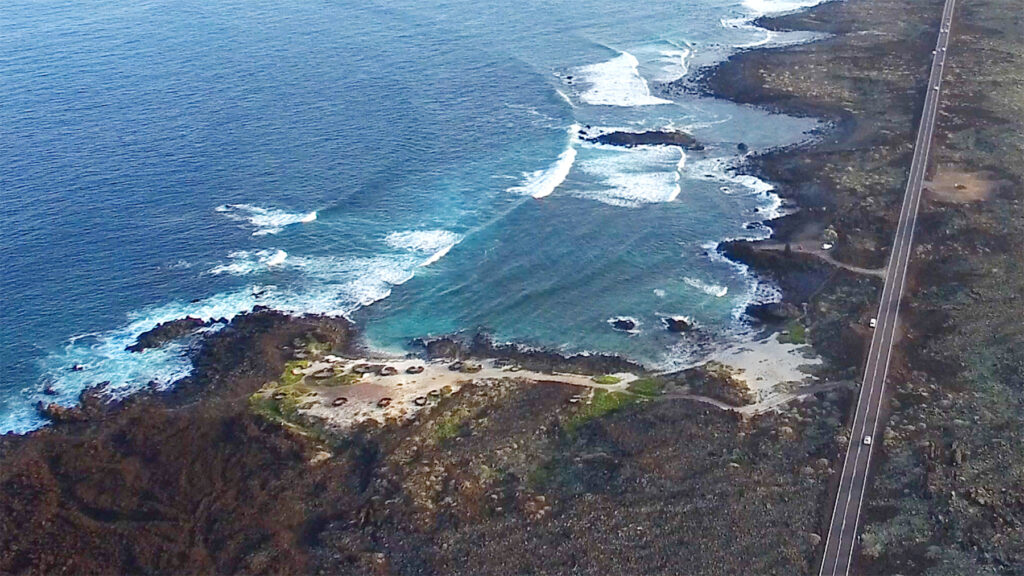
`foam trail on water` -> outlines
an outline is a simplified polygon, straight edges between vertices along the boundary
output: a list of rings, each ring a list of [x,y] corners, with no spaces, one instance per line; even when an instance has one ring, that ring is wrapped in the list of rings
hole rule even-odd
[[[288,258],[288,254],[283,250],[279,249],[275,251],[266,250],[248,251],[238,251],[232,252],[227,256],[233,260],[230,264],[222,264],[210,269],[207,273],[215,275],[228,274],[239,276],[249,275],[283,265]]]
[[[709,295],[719,298],[725,297],[728,292],[728,288],[724,286],[707,283],[698,279],[686,277],[683,281],[690,286],[700,290]]]
[[[246,221],[256,229],[253,233],[254,237],[270,234],[276,234],[282,231],[284,227],[296,224],[314,222],[317,218],[317,211],[302,213],[290,213],[285,211],[246,204],[229,204],[216,207],[215,211],[222,213],[234,220]]]
[[[580,130],[579,124],[573,124],[567,130],[569,141],[564,151],[560,153],[555,162],[545,169],[523,174],[523,184],[509,188],[508,191],[513,193],[531,196],[538,199],[548,196],[564,182],[571,171],[577,156],[577,151],[573,144],[574,135]]]
[[[556,89],[556,93],[572,108],[576,107],[572,100],[571,100],[569,96],[562,91]]]
[[[582,101],[592,105],[627,107],[668,104],[673,101],[652,96],[647,82],[639,73],[639,63],[635,56],[624,51],[620,55],[606,62],[585,66],[578,69],[579,74],[591,87],[579,95]]]
[[[601,154],[580,163],[580,169],[599,180],[604,188],[579,191],[575,195],[622,207],[637,207],[644,204],[675,201],[681,191],[680,172],[685,163],[685,152],[676,147],[641,146],[627,149],[607,146],[587,146],[601,151]]]
[[[811,7],[821,3],[822,0],[743,0],[743,6],[758,15],[773,14],[791,12]]]
[[[680,79],[686,76],[689,72],[689,59],[692,55],[692,48],[688,46],[680,46],[675,49],[664,50],[660,51],[661,59],[667,63],[663,69],[663,74],[657,80],[663,82],[672,82]]]
[[[426,267],[436,262],[442,258],[456,245],[463,240],[463,235],[444,230],[423,230],[419,231],[413,231],[395,232],[388,235],[385,242],[393,248],[414,252],[429,254],[428,258],[418,265],[422,267]]]
[[[735,173],[737,159],[725,157],[701,159],[691,164],[688,172],[691,177],[703,180],[720,182],[726,185],[721,187],[721,191],[726,194],[733,194],[739,191],[745,191],[752,196],[757,196],[762,199],[762,203],[758,208],[758,221],[770,220],[783,215],[781,197],[776,193],[773,185],[761,179],[751,175]]]

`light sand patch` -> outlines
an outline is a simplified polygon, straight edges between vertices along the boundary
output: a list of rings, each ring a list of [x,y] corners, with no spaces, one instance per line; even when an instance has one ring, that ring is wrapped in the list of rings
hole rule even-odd
[[[301,371],[304,376],[304,386],[312,391],[300,408],[301,413],[321,420],[331,428],[346,429],[363,422],[372,421],[383,424],[389,420],[413,419],[417,413],[439,402],[442,397],[455,392],[469,383],[481,384],[502,379],[520,379],[541,382],[549,382],[609,390],[624,390],[639,377],[630,373],[613,374],[620,381],[612,385],[598,384],[590,376],[562,373],[545,373],[523,370],[513,364],[492,360],[464,362],[462,370],[452,370],[453,361],[426,362],[419,359],[394,359],[368,358],[352,360],[326,356]],[[365,373],[355,383],[337,386],[319,385],[314,375],[330,369],[336,373],[350,373],[354,367],[365,364],[382,365],[393,368],[398,374],[384,375],[377,373]],[[407,371],[422,368],[422,372],[413,374]],[[339,397],[345,399],[343,404],[337,405]]]
[[[710,359],[732,369],[734,378],[741,379],[754,394],[756,399],[754,403],[738,408],[731,408],[743,413],[753,414],[776,408],[800,395],[798,390],[818,380],[807,371],[809,367],[822,364],[822,358],[810,356],[811,346],[780,342],[774,337],[759,341],[746,343],[715,353]]]
[[[932,200],[947,203],[968,203],[986,200],[1003,182],[990,173],[986,172],[968,172],[960,171],[948,166],[940,167],[932,180],[925,183],[927,197]]]

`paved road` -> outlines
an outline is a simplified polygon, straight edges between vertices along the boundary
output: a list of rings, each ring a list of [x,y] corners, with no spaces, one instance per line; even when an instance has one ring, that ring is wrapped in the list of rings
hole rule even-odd
[[[898,312],[912,246],[912,240],[933,133],[945,57],[955,0],[946,0],[928,83],[928,87],[904,200],[886,274],[874,331],[853,421],[850,439],[827,537],[820,572],[821,576],[848,576],[856,542],[858,523],[866,487],[872,451],[880,440],[879,413],[896,329]],[[873,439],[872,445],[863,444],[866,435]]]

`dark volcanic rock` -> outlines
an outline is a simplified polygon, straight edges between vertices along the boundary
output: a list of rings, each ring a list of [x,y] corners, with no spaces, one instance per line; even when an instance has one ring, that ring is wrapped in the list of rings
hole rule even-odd
[[[568,356],[547,350],[532,348],[515,344],[495,344],[488,334],[478,333],[468,342],[462,341],[453,336],[445,337],[429,341],[415,340],[411,344],[425,348],[426,357],[432,359],[442,358],[446,359],[459,358],[496,359],[500,362],[540,372],[569,372],[594,375],[622,372],[641,373],[645,371],[643,366],[618,356],[595,354],[580,354]]]
[[[671,332],[679,333],[687,331],[693,328],[692,322],[689,318],[676,316],[678,317],[663,317],[662,320],[665,325],[667,330]]]
[[[143,392],[119,403],[108,402],[95,390],[84,392],[79,407],[41,406],[42,411],[55,420],[51,426],[25,436],[0,435],[0,527],[18,526],[17,530],[0,529],[0,573],[165,573],[292,573],[309,571],[297,542],[309,510],[325,506],[309,488],[324,483],[332,462],[318,468],[306,466],[311,453],[306,441],[250,412],[247,398],[265,382],[281,373],[288,358],[281,347],[293,338],[310,336],[345,350],[348,344],[348,323],[341,319],[297,318],[266,312],[235,318],[226,329],[206,336],[195,350],[196,375],[168,392]],[[332,504],[354,507],[341,489]]]
[[[615,318],[609,321],[609,322],[613,329],[623,331],[632,331],[636,329],[637,325],[636,321],[632,319],[619,317],[621,318]]]
[[[44,417],[54,422],[78,422],[85,421],[87,418],[83,411],[75,407],[65,407],[55,403],[45,403],[41,401],[37,403],[37,411]]]
[[[169,342],[192,334],[197,330],[210,324],[198,318],[190,317],[183,318],[162,323],[151,329],[139,335],[135,344],[129,346],[125,349],[132,352],[141,352],[147,349],[160,347]]]
[[[672,131],[649,131],[637,133],[622,131],[608,132],[592,138],[586,138],[591,142],[610,145],[629,147],[644,145],[653,145],[676,146],[692,150],[699,150],[703,149],[692,136],[684,132]]]
[[[797,318],[801,315],[800,309],[796,306],[787,302],[774,302],[776,303],[752,304],[747,307],[746,313],[753,318],[763,322],[770,323],[782,322]]]

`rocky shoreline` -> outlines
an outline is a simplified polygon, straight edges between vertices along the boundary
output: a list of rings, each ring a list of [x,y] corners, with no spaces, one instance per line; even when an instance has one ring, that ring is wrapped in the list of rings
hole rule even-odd
[[[1024,74],[1024,61],[1002,55],[1024,52],[1024,31],[1019,20],[1019,6],[1008,0],[986,0],[982,5],[959,9],[955,17],[944,93],[901,320],[902,332],[890,370],[884,440],[878,447],[853,572],[867,574],[1024,574],[1024,502],[1019,497],[1024,458],[1018,439],[1024,440],[1019,414],[1003,409],[1024,403],[1024,330],[999,319],[1024,315],[1020,294],[1022,249],[1007,243],[1020,237],[1024,181],[1020,115],[1011,111],[1024,95],[1018,81]],[[841,373],[858,377],[881,284],[869,273],[885,265],[902,196],[942,2],[852,1],[828,3],[804,12],[757,21],[769,29],[823,32],[834,36],[805,46],[743,53],[704,75],[699,86],[710,93],[784,113],[825,118],[833,125],[811,146],[754,156],[743,169],[778,185],[775,191],[800,209],[769,224],[775,232],[769,241],[728,243],[722,251],[782,285],[785,303],[803,310],[808,340]],[[827,525],[831,495],[821,503],[820,526]],[[827,255],[816,247],[829,244]]]

